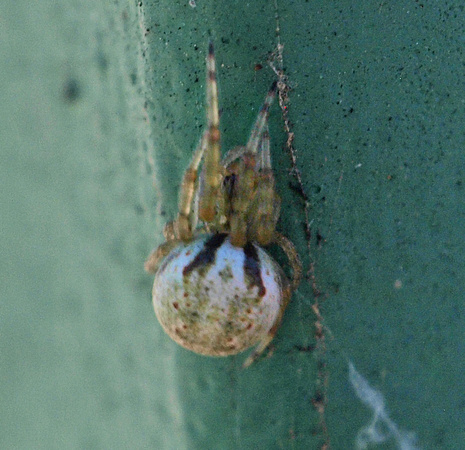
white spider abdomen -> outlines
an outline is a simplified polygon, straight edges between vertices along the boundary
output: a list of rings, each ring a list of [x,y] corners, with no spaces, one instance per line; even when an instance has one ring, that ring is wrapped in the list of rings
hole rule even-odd
[[[158,320],[168,335],[181,346],[200,354],[215,356],[224,356],[238,353],[260,342],[266,335],[277,319],[282,301],[283,283],[287,282],[279,266],[265,251],[255,244],[249,243],[243,248],[234,247],[226,234],[204,234],[185,244],[180,244],[166,256],[156,274],[153,289],[153,304]]]

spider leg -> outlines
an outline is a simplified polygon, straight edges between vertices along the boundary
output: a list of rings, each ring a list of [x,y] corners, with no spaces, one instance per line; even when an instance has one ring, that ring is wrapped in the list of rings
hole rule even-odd
[[[270,89],[261,108],[251,132],[248,142],[246,146],[246,151],[249,151],[255,153],[257,152],[258,148],[262,135],[267,123],[269,113],[269,109],[276,95],[277,86],[277,82],[275,81],[270,88]]]
[[[179,243],[179,241],[175,239],[171,240],[165,242],[152,252],[147,259],[144,265],[145,271],[152,274],[156,273],[163,258],[169,254]]]
[[[234,193],[231,197],[231,205],[230,228],[231,243],[236,246],[243,247],[247,241],[256,240],[264,246],[271,241],[274,231],[274,224],[269,228],[270,219],[258,226],[257,221],[260,221],[260,217],[250,217],[256,214],[251,205],[258,205],[267,211],[259,212],[262,216],[274,216],[273,211],[277,197],[274,191],[274,179],[271,168],[269,145],[269,135],[267,131],[267,123],[270,107],[276,95],[277,83],[274,81],[261,108],[251,132],[249,140],[245,147],[239,147],[228,152],[222,163],[228,168],[236,159],[240,159],[237,165],[237,177],[234,187]],[[255,200],[257,191],[263,194],[259,197],[265,197],[265,202],[262,207],[262,202]],[[256,155],[260,150],[261,162],[257,161]],[[257,175],[257,169],[263,166],[261,175]],[[250,227],[250,221],[257,224]],[[264,185],[260,186],[263,179]],[[266,130],[265,137],[263,135]]]
[[[269,130],[267,122],[265,124],[263,132],[260,142],[259,140],[259,147],[258,149],[260,157],[259,160],[259,169],[272,169],[271,163],[270,142]]]
[[[221,164],[224,168],[228,168],[234,161],[242,157],[247,150],[246,147],[242,146],[238,146],[229,150],[222,160]]]
[[[220,141],[219,120],[218,93],[216,77],[216,68],[213,43],[210,40],[207,59],[207,77],[206,81],[207,101],[207,123],[208,127],[207,131],[206,148],[204,163],[205,176],[203,178],[203,186],[201,186],[202,193],[199,204],[199,218],[206,222],[210,222],[214,219],[215,213],[215,206],[217,201],[219,188],[221,183],[220,168]]]
[[[296,290],[301,281],[302,275],[302,264],[299,256],[293,243],[287,238],[279,232],[275,232],[274,237],[274,243],[280,247],[284,252],[288,259],[292,269],[293,275],[292,279],[289,286],[291,294],[295,290]]]
[[[191,239],[193,234],[193,230],[197,221],[197,217],[191,218],[192,205],[196,189],[196,183],[198,168],[207,146],[207,140],[208,132],[205,132],[202,137],[195,151],[192,159],[184,174],[179,195],[178,209],[179,209],[178,215],[174,225],[174,232],[175,236],[184,241]]]
[[[271,168],[270,143],[270,139],[269,134],[268,125],[269,124],[265,123],[262,134],[259,140],[259,143],[256,150],[260,155],[258,163],[258,168]],[[229,150],[221,162],[221,165],[226,168],[233,162],[237,159],[241,158],[246,153],[250,151],[247,147],[243,146],[238,146]]]
[[[283,300],[277,318],[265,337],[258,345],[245,361],[243,365],[243,369],[254,363],[270,344],[281,324],[284,313],[290,301],[293,292],[298,286],[300,282],[302,274],[302,265],[297,252],[292,242],[276,231],[273,242],[282,248],[289,260],[293,271],[293,278],[290,282],[286,279],[283,280],[284,285],[283,290]]]
[[[260,110],[259,114],[253,127],[251,133],[249,140],[246,146],[235,147],[227,152],[227,153],[221,162],[222,166],[227,167],[235,160],[240,158],[247,152],[257,153],[259,151],[259,147],[262,140],[262,135],[267,129],[267,122],[269,113],[269,109],[273,101],[276,94],[277,84],[275,81],[271,87]],[[269,156],[269,135],[268,138],[268,149],[265,153]],[[269,161],[267,166],[271,167],[271,163]],[[263,163],[261,161],[262,167],[264,167]]]
[[[281,201],[275,190],[275,180],[271,165],[270,147],[268,127],[265,122],[263,133],[259,145],[259,170],[256,176],[257,178],[256,191],[253,202],[250,207],[249,221],[248,225],[249,231],[249,239],[255,241],[263,246],[269,245],[273,240],[275,232],[276,223],[279,217],[280,205]]]
[[[250,153],[245,153],[235,165],[236,176],[233,187],[233,192],[230,198],[231,205],[230,218],[230,241],[232,245],[239,247],[244,247],[249,240],[248,231],[248,222],[247,218],[251,203],[255,194],[257,178],[256,169],[256,158],[254,154]]]
[[[180,240],[187,241],[192,238],[196,220],[196,218],[191,217],[192,205],[196,189],[196,181],[198,168],[205,150],[206,142],[206,133],[204,133],[195,151],[190,164],[184,173],[179,196],[179,211],[176,221],[168,222],[165,226],[163,232],[166,241],[153,251],[152,251],[145,263],[145,270],[150,273],[156,273],[162,259],[170,253],[172,249],[176,247]]]

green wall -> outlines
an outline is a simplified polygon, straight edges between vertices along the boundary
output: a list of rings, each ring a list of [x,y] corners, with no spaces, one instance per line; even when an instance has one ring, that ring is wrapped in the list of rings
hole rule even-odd
[[[0,400],[0,445],[1,449],[126,448],[187,449],[316,449],[329,442],[334,449],[355,448],[378,406],[380,422],[371,431],[382,431],[386,438],[379,448],[414,447],[411,431],[421,448],[460,448],[465,439],[464,352],[465,144],[463,7],[460,2],[274,1],[198,0],[195,9],[186,1],[17,1],[0,4],[0,225]],[[274,76],[266,61],[276,47],[276,3],[280,21],[279,34],[290,91],[287,108],[294,135],[292,162],[278,105],[271,110],[272,155],[283,205],[280,228],[297,246],[304,264],[305,279],[293,298],[269,357],[242,371],[244,355],[214,360],[187,352],[166,338],[154,316],[150,301],[152,277],[143,273],[143,261],[153,247],[162,242],[161,227],[174,216],[180,179],[204,126],[204,58],[209,35],[215,40],[219,74],[223,148],[245,143],[256,113]],[[285,257],[272,248],[271,253],[285,265]]]

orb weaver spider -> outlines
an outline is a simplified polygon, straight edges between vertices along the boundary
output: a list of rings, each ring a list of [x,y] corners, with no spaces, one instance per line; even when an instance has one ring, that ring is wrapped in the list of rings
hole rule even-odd
[[[277,82],[273,83],[261,108],[246,146],[233,147],[221,161],[218,98],[214,49],[210,41],[207,59],[207,127],[183,177],[179,198],[179,210],[176,220],[166,224],[164,230],[165,242],[152,252],[145,264],[146,271],[156,274],[153,289],[153,304],[158,320],[168,335],[181,346],[200,354],[214,356],[225,356],[238,353],[252,346],[258,345],[243,365],[248,367],[268,347],[281,323],[283,314],[301,278],[301,264],[294,245],[275,229],[280,210],[280,199],[275,191],[275,181],[271,166],[269,133],[267,124],[270,107],[276,94]],[[293,277],[290,282],[281,268],[261,247],[271,244],[279,245],[287,256],[293,271]],[[198,170],[203,160],[203,166],[199,177]]]

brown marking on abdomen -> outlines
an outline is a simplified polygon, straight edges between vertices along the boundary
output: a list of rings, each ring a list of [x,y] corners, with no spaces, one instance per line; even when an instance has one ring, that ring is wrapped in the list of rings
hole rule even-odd
[[[244,253],[245,257],[244,266],[244,272],[247,279],[249,280],[250,286],[257,286],[259,290],[258,295],[262,298],[266,293],[266,289],[263,283],[263,280],[261,276],[260,265],[260,261],[256,247],[251,243],[248,242],[244,247]]]
[[[204,247],[191,262],[191,263],[184,267],[182,272],[184,276],[188,275],[197,268],[202,267],[206,267],[210,265],[215,261],[216,253],[219,247],[221,247],[227,236],[226,234],[214,234],[205,242]]]

